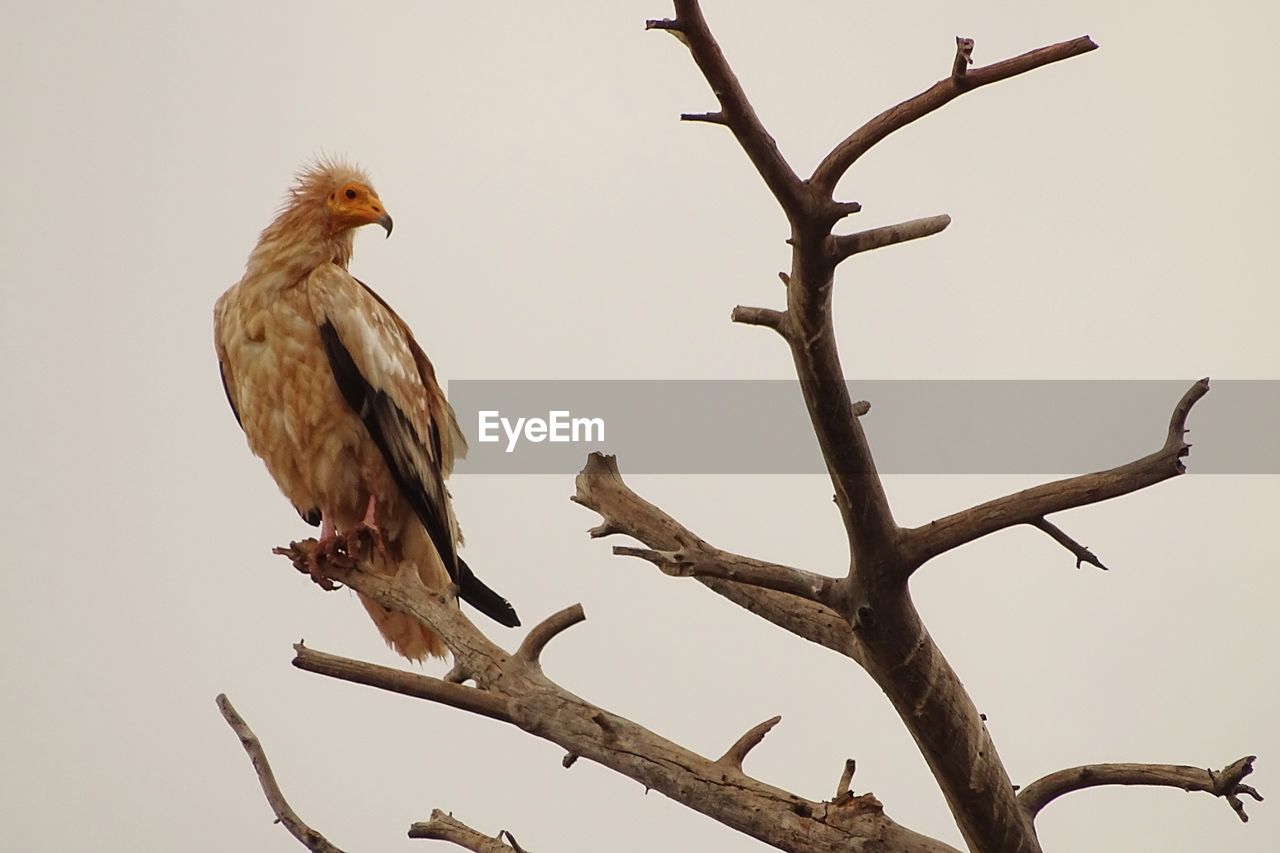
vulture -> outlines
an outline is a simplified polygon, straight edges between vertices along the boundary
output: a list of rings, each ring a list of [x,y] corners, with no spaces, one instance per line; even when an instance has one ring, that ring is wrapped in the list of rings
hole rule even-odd
[[[261,234],[247,262],[243,277],[217,300],[214,311],[215,346],[226,395],[251,451],[262,459],[272,477],[306,522],[320,526],[320,557],[356,549],[363,569],[390,575],[409,562],[429,589],[455,589],[459,598],[505,626],[520,625],[512,605],[478,579],[458,554],[462,538],[445,484],[455,460],[465,455],[466,445],[454,413],[437,382],[432,365],[400,316],[374,291],[349,273],[355,228],[375,223],[391,234],[392,220],[364,172],[339,162],[322,161],[300,172],[276,218]],[[387,644],[409,660],[446,655],[443,641],[414,618],[359,597]],[[351,536],[367,536],[373,547],[350,549]],[[319,560],[310,567],[315,580],[325,585]]]

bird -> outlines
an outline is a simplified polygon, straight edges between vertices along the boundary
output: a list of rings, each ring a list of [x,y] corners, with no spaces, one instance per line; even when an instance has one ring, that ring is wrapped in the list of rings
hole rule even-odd
[[[324,588],[335,588],[323,572],[325,559],[357,553],[363,569],[391,576],[408,562],[430,590],[454,589],[459,598],[506,627],[521,624],[509,602],[478,579],[457,552],[463,540],[445,483],[456,459],[466,456],[466,443],[456,417],[436,379],[433,366],[404,321],[383,298],[349,272],[355,230],[374,223],[391,235],[393,222],[367,175],[358,167],[333,159],[320,159],[299,171],[276,218],[261,232],[240,280],[219,297],[214,306],[215,348],[225,395],[250,447],[305,522],[321,528],[318,544],[305,568]],[[442,638],[413,618],[358,596],[388,645],[413,662],[448,653]],[[362,536],[369,547],[356,548],[352,543]]]

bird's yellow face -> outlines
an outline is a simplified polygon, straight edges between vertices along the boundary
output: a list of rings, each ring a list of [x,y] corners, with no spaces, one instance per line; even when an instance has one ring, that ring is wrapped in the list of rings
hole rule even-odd
[[[392,222],[377,194],[368,186],[362,183],[352,181],[339,186],[330,193],[326,201],[326,205],[330,214],[330,233],[337,234],[349,229],[375,223],[381,225],[389,236],[392,230]]]

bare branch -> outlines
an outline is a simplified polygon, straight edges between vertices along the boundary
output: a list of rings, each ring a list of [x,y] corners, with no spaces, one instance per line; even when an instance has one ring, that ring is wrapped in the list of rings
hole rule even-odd
[[[1249,820],[1239,795],[1247,795],[1260,802],[1264,799],[1254,788],[1242,782],[1243,778],[1251,773],[1256,756],[1246,756],[1218,771],[1209,770],[1183,765],[1112,763],[1080,766],[1056,772],[1037,780],[1026,787],[1018,797],[1022,807],[1034,818],[1046,805],[1062,795],[1085,788],[1108,785],[1139,785],[1175,787],[1191,792],[1206,792],[1226,799],[1243,823]]]
[[[879,806],[866,803],[857,810],[825,811],[824,806],[746,776],[740,771],[709,760],[630,721],[590,703],[555,684],[539,669],[491,644],[461,612],[407,571],[390,578],[356,567],[341,571],[336,579],[382,605],[416,617],[443,638],[462,668],[476,679],[476,689],[300,649],[294,664],[324,674],[442,703],[512,723],[528,733],[554,743],[568,753],[599,763],[718,821],[776,847],[792,850],[802,842],[812,851],[842,851],[867,846],[921,853],[951,853],[953,848],[905,829],[885,816]],[[566,617],[549,619],[544,634],[571,621]]]
[[[731,322],[768,327],[785,334],[785,312],[764,308],[743,306],[739,305],[734,308],[731,315]]]
[[[434,809],[429,821],[412,824],[407,835],[411,838],[447,841],[476,853],[526,853],[505,830],[499,833],[499,837],[490,837],[475,830],[441,810]],[[510,847],[500,839],[504,834],[513,841]]]
[[[563,631],[585,620],[586,616],[581,604],[575,604],[552,615],[534,627],[527,636],[517,651],[516,656],[527,663],[540,664],[540,656],[547,643]]]
[[[1209,391],[1209,379],[1201,379],[1186,392],[1175,408],[1164,445],[1154,453],[1133,462],[1107,470],[1056,481],[993,500],[904,532],[903,543],[905,563],[911,570],[936,556],[982,537],[1017,524],[1030,524],[1050,514],[1126,495],[1184,473],[1185,467],[1181,460],[1188,454],[1190,446],[1184,441],[1186,419],[1193,405]]]
[[[825,158],[797,198],[790,196],[788,181],[771,181],[768,167],[752,156],[789,218],[792,261],[787,277],[786,335],[806,405],[832,484],[850,548],[850,572],[833,587],[832,614],[854,628],[819,629],[826,609],[799,614],[787,606],[797,599],[754,589],[743,603],[744,585],[703,578],[701,582],[796,633],[840,649],[860,663],[886,693],[922,750],[971,849],[1039,853],[1032,824],[1018,804],[1006,771],[970,697],[921,622],[906,588],[914,553],[894,518],[840,361],[833,325],[831,298],[839,253],[904,239],[910,228],[833,239],[830,228],[855,206],[834,203],[834,189],[841,176],[863,152],[896,129],[937,108],[959,93],[1095,47],[1087,38],[947,78],[922,95],[882,114],[845,140]],[[583,500],[583,481],[591,462],[579,478],[579,501],[601,512],[607,529],[634,535],[656,552],[686,551],[702,542],[653,506],[637,506],[627,495],[610,494],[645,523],[628,528],[625,514],[600,508],[601,501]],[[717,50],[715,63],[698,62],[749,156],[764,130],[745,132],[735,125],[718,79],[730,73]],[[678,22],[697,60],[699,43],[713,43],[699,14],[695,33],[696,2],[677,0]],[[735,79],[730,98],[745,101]],[[833,805],[850,806],[864,799],[848,797]],[[967,45],[957,45],[967,67]]]
[[[235,733],[250,758],[266,798],[277,819],[300,843],[313,853],[344,853],[341,849],[333,845],[321,834],[306,824],[288,804],[276,780],[260,741],[223,693],[216,696],[216,703],[225,720]]]
[[[1016,57],[947,77],[920,94],[883,112],[862,126],[833,149],[816,168],[811,179],[811,185],[820,193],[829,197],[840,179],[856,160],[872,147],[893,132],[938,109],[965,92],[1094,50],[1098,47],[1087,35],[1076,39],[1034,50]],[[958,55],[956,65],[961,63]]]
[[[780,722],[782,718],[779,714],[755,726],[742,735],[717,762],[737,770],[741,771],[743,762],[747,754],[764,739],[768,732]]]
[[[1083,562],[1087,562],[1104,571],[1109,570],[1088,548],[1080,544],[1055,525],[1043,518],[1038,518],[1027,523],[1043,531],[1061,545],[1069,550],[1076,558],[1076,569],[1080,568]]]
[[[614,456],[591,452],[576,479],[577,493],[570,499],[598,513],[603,523],[589,531],[591,536],[618,534],[630,536],[658,551],[692,550],[715,553],[726,559],[749,559],[719,551],[667,514],[632,491],[622,478]],[[696,578],[699,582],[738,605],[795,634],[857,660],[861,657],[858,645],[847,622],[830,608],[787,594],[723,579],[703,576]]]
[[[468,687],[445,680],[342,657],[315,650],[298,643],[294,645],[295,655],[292,664],[299,669],[338,679],[366,685],[412,697],[428,700],[508,723],[514,723],[502,697],[473,687]]]
[[[868,251],[903,242],[918,239],[939,233],[947,228],[951,222],[950,215],[942,215],[923,218],[846,235],[839,235],[831,237],[831,253],[834,262],[838,263],[857,253]]]
[[[849,793],[853,777],[856,771],[856,761],[853,759],[846,759],[844,768],[836,789],[836,798],[838,799]]]
[[[834,604],[835,579],[777,564],[715,550],[704,552],[697,549],[681,549],[674,551],[662,551],[621,546],[614,546],[614,555],[639,557],[652,563],[668,575],[677,577],[718,578],[785,593],[829,606]]]
[[[806,206],[810,193],[782,156],[775,141],[764,128],[708,27],[698,3],[693,0],[675,0],[676,20],[647,21],[646,29],[661,29],[673,32],[687,45],[693,58],[721,104],[721,109],[715,113],[681,115],[683,120],[710,121],[728,126],[788,216],[798,216]]]

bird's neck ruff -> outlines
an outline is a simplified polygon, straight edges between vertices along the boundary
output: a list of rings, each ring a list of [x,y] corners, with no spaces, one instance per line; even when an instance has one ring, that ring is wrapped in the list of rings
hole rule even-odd
[[[350,180],[368,184],[368,179],[359,169],[334,161],[321,161],[300,173],[290,191],[285,205],[271,224],[262,233],[248,263],[245,278],[252,279],[263,277],[278,282],[280,286],[290,286],[322,264],[333,263],[346,269],[352,257],[354,231],[349,228],[332,234],[330,214],[326,205],[326,197],[337,188]]]
[[[267,275],[286,286],[305,276],[321,264],[332,263],[347,269],[353,250],[353,230],[347,230],[335,235],[329,234],[328,215],[321,195],[319,199],[294,199],[262,233],[247,265],[246,279]]]

